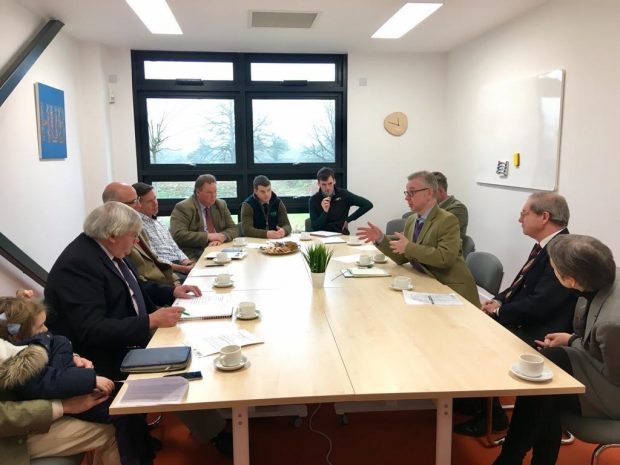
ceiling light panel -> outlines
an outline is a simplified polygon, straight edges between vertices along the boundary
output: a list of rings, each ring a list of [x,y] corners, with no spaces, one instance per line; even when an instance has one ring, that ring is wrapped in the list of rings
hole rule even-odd
[[[152,34],[174,34],[178,35],[182,33],[181,29],[168,5],[165,0],[125,0],[134,11],[141,21],[142,21]]]
[[[382,26],[372,35],[372,38],[391,39],[395,39],[400,38],[432,14],[444,4],[441,3],[407,3],[397,12]]]

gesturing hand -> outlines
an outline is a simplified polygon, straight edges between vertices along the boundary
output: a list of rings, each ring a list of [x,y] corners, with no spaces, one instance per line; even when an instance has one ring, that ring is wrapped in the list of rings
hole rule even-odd
[[[384,234],[378,227],[370,222],[369,221],[367,227],[362,226],[358,227],[356,235],[361,239],[367,242],[378,242]]]
[[[404,254],[406,247],[410,242],[403,234],[399,232],[395,232],[394,235],[397,239],[395,240],[391,240],[389,244],[391,249],[395,252],[400,254]]]

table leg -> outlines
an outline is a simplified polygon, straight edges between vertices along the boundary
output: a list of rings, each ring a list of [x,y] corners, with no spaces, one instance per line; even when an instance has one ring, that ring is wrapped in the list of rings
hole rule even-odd
[[[452,429],[452,398],[437,398],[436,419],[436,456],[435,465],[451,465]]]
[[[232,414],[233,438],[233,451],[234,465],[249,465],[249,439],[248,416],[248,407],[232,407]]]

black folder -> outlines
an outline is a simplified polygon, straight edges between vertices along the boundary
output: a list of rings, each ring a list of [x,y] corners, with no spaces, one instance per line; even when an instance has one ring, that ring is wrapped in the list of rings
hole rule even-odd
[[[164,372],[184,369],[189,363],[191,356],[191,347],[186,346],[180,347],[166,347],[156,348],[134,349],[130,350],[123,359],[120,370],[126,373],[141,373]]]

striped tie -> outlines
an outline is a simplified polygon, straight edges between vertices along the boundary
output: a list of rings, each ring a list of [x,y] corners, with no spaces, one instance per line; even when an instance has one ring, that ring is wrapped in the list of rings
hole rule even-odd
[[[524,278],[527,273],[531,268],[538,254],[542,249],[541,244],[536,243],[533,248],[529,256],[527,261],[511,285],[509,290],[506,294],[504,301],[504,303],[509,302],[511,298],[514,293],[520,286]]]

